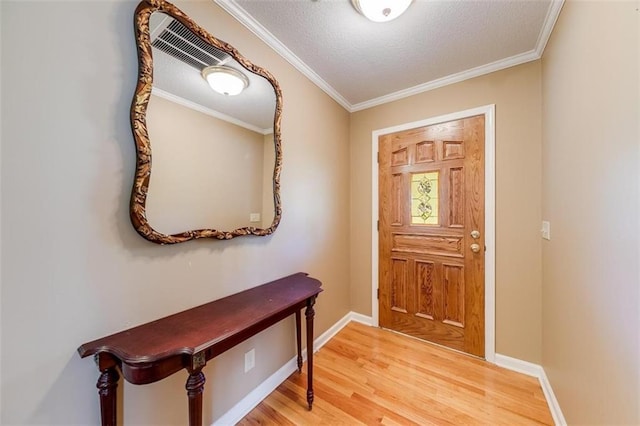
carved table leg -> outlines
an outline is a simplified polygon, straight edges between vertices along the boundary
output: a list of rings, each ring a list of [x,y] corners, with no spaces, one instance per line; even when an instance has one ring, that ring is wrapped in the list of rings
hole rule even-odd
[[[197,370],[189,375],[185,387],[187,391],[189,403],[189,426],[202,426],[202,396],[204,389],[205,377],[201,370]]]
[[[296,328],[296,332],[297,354],[297,360],[298,372],[301,373],[302,369],[303,362],[301,350],[301,314],[300,310],[295,312]]]
[[[103,370],[97,382],[98,393],[100,397],[101,419],[101,426],[116,426],[117,420],[116,396],[119,377],[119,373],[115,367],[111,367]]]
[[[313,324],[315,312],[313,308],[316,299],[316,295],[307,300],[307,306],[305,311],[306,323],[307,354],[308,380],[307,399],[309,410],[311,410],[314,398],[313,383],[313,341],[314,337],[313,330]]]

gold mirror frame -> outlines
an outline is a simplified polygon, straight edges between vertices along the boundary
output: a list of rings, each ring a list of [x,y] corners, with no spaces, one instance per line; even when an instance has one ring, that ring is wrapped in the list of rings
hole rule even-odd
[[[282,93],[277,81],[270,72],[252,63],[243,56],[231,45],[218,39],[202,28],[173,4],[163,0],[144,0],[136,8],[134,22],[139,65],[138,80],[131,107],[131,124],[136,147],[136,169],[130,203],[130,216],[133,226],[140,235],[149,241],[160,244],[174,244],[196,239],[209,238],[224,240],[246,235],[266,236],[272,234],[280,223],[282,211],[280,196],[280,176],[282,164],[281,129]],[[276,102],[273,131],[275,150],[275,162],[273,178],[274,220],[269,228],[244,227],[229,231],[210,229],[191,230],[169,235],[158,232],[149,224],[146,215],[146,201],[151,173],[151,146],[146,123],[146,113],[152,90],[153,76],[153,62],[149,26],[150,15],[154,12],[163,12],[176,19],[204,41],[229,54],[248,71],[263,77],[271,84],[275,92]]]

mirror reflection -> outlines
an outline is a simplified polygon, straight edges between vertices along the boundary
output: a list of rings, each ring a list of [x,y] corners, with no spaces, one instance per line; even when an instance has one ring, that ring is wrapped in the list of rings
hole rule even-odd
[[[274,222],[276,207],[274,203],[274,169],[275,165],[274,116],[277,108],[274,87],[267,79],[246,69],[228,53],[205,42],[179,21],[166,13],[154,11],[149,18],[149,32],[153,61],[153,85],[146,112],[146,124],[152,152],[152,164],[146,201],[146,219],[156,233],[169,235],[202,230],[232,231],[241,228],[270,228]],[[221,88],[214,85],[220,83],[232,83]]]

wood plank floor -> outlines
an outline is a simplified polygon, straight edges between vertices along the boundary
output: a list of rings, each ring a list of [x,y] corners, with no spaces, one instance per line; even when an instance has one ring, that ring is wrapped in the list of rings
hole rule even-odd
[[[297,371],[237,424],[242,425],[371,425],[375,424],[394,425],[451,425],[472,424],[503,425],[554,424],[542,391],[537,379],[507,370],[477,359],[391,332],[351,322],[314,355],[314,383],[315,399],[312,412],[307,410],[306,397],[306,364],[301,375]]]

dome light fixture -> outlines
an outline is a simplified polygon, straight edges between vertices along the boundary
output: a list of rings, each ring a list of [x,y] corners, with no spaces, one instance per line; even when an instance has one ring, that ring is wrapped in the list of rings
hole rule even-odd
[[[393,20],[405,12],[412,2],[414,0],[351,0],[352,4],[356,10],[370,20],[376,22],[387,22]]]
[[[227,96],[234,96],[239,94],[249,86],[249,80],[243,73],[233,68],[226,66],[208,66],[202,70],[202,76],[213,90],[218,93]]]

